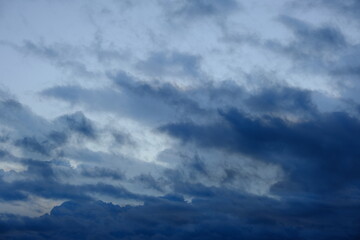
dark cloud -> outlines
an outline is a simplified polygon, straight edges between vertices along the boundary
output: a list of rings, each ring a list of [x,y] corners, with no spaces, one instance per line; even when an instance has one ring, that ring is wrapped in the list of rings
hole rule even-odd
[[[22,200],[26,200],[28,195],[23,192],[16,189],[13,189],[11,185],[5,182],[1,179],[0,180],[0,191],[1,189],[0,200],[3,201],[7,201]],[[2,169],[1,171],[3,171]],[[0,175],[2,175],[1,173]]]
[[[321,240],[342,239],[354,240],[360,238],[360,161],[360,144],[357,138],[360,128],[357,78],[360,74],[359,47],[346,28],[332,22],[315,24],[311,17],[307,20],[296,19],[293,9],[284,15],[266,10],[260,2],[245,4],[258,9],[240,12],[242,5],[236,0],[214,1],[197,0],[161,1],[153,5],[142,4],[138,10],[136,2],[125,8],[120,2],[121,22],[113,21],[114,12],[108,7],[82,7],[99,31],[91,45],[72,45],[65,42],[51,43],[34,39],[22,41],[18,44],[0,40],[0,45],[9,47],[26,56],[37,57],[70,74],[72,82],[81,81],[81,85],[60,83],[42,91],[40,95],[69,103],[71,109],[82,110],[47,119],[37,115],[22,103],[0,91],[0,207],[31,206],[41,201],[52,203],[66,201],[41,217],[28,217],[0,213],[0,239],[273,239],[317,239]],[[348,18],[358,19],[359,4],[355,1],[318,0],[309,5],[331,9]],[[303,76],[322,78],[327,88],[338,88],[340,97],[325,96],[315,90],[300,89],[292,80]],[[276,59],[263,68],[275,68],[275,73],[254,74],[252,61],[268,60],[269,51],[292,67],[279,65]],[[121,26],[119,45],[129,50],[124,51],[111,41],[114,32],[109,25]],[[269,29],[257,26],[274,15],[280,15]],[[337,109],[325,110],[317,105],[320,100],[326,105],[343,102]],[[285,71],[290,79],[275,79],[276,68]],[[131,205],[121,206],[103,202],[107,200]],[[218,79],[215,75],[232,76],[233,80]],[[151,163],[135,157],[150,155]],[[202,40],[209,36],[209,42],[197,49]],[[147,23],[139,25],[138,12]],[[244,44],[239,50],[228,42]],[[228,71],[243,72],[251,72],[236,76]],[[261,38],[275,35],[275,41]],[[177,33],[169,39],[165,34],[174,33],[173,28]],[[206,70],[213,72],[215,76],[207,76]],[[240,53],[242,59],[238,60],[233,57]],[[316,83],[311,89],[323,88]],[[89,78],[98,80],[88,85]],[[243,15],[239,17],[234,14],[234,10]],[[99,21],[96,14],[100,14],[103,21]],[[275,4],[274,9],[285,9]],[[257,19],[260,12],[265,18]],[[133,55],[133,49],[141,51]],[[142,32],[151,32],[150,37]],[[277,34],[288,33],[287,37]]]
[[[25,137],[21,139],[16,141],[15,144],[17,146],[29,151],[36,152],[45,155],[49,156],[50,146],[46,146],[48,145],[47,142],[39,142],[36,138],[32,137]]]
[[[246,104],[248,104],[249,108],[256,111],[265,112],[277,112],[281,111],[283,112],[287,112],[307,114],[312,114],[316,112],[316,106],[313,104],[312,99],[311,92],[304,90],[288,87],[274,87],[268,88],[261,89],[258,93],[254,93],[245,100]]]
[[[94,194],[99,194],[103,196],[108,196],[120,199],[141,200],[142,197],[132,193],[120,186],[115,186],[99,182],[95,184],[89,184],[77,185],[61,183],[59,178],[52,174],[52,171],[48,172],[49,168],[44,169],[44,166],[38,166],[28,171],[29,174],[25,173],[22,175],[27,177],[27,180],[19,180],[8,183],[6,182],[2,182],[2,187],[4,191],[2,193],[2,198],[15,200],[24,199],[24,196],[32,195],[48,199],[56,199],[60,200],[69,199],[93,199]]]
[[[86,177],[93,178],[110,178],[116,180],[121,180],[125,179],[125,177],[123,173],[119,170],[103,168],[95,166],[96,167],[92,167],[85,166],[81,167],[81,174]]]
[[[290,122],[276,117],[266,116],[259,118],[249,116],[236,110],[220,111],[223,120],[215,124],[201,125],[192,122],[174,123],[162,126],[159,130],[167,133],[181,140],[185,143],[194,143],[203,148],[215,148],[237,153],[245,154],[266,161],[274,162],[280,164],[290,176],[288,180],[291,184],[287,185],[283,191],[325,192],[347,191],[347,187],[358,188],[360,176],[355,169],[359,167],[358,160],[360,154],[355,135],[352,133],[360,131],[360,122],[355,118],[351,117],[345,113],[331,113],[317,116],[311,120],[296,122]]]
[[[186,203],[180,196],[170,195],[159,198],[153,198],[146,201],[143,206],[129,207],[121,207],[108,203],[89,201],[76,201],[66,202],[52,210],[50,214],[35,218],[27,218],[10,215],[3,215],[0,222],[1,230],[0,234],[7,239],[18,239],[28,237],[32,239],[91,239],[95,238],[118,239],[253,239],[341,239],[357,239],[359,235],[358,215],[348,212],[353,211],[358,212],[359,208],[351,204],[318,203],[317,201],[299,201],[299,199],[285,199],[281,201],[272,199],[223,191],[218,191],[214,197],[193,199],[192,203]]]
[[[348,187],[355,187],[360,176],[348,166],[357,166],[355,160],[358,156],[356,141],[352,133],[359,131],[359,124],[357,120],[346,113],[320,113],[312,101],[312,92],[286,86],[269,85],[252,92],[249,92],[232,82],[226,82],[218,85],[210,84],[205,84],[201,87],[189,89],[180,89],[171,84],[150,83],[139,80],[122,71],[117,74],[109,76],[120,91],[107,89],[99,90],[88,90],[79,88],[63,87],[58,87],[47,90],[43,94],[60,97],[67,101],[66,88],[79,91],[78,97],[68,100],[78,99],[89,106],[99,103],[96,99],[106,100],[106,96],[114,95],[115,99],[122,100],[137,111],[147,108],[153,116],[159,106],[163,106],[166,114],[173,112],[174,105],[177,110],[182,109],[175,118],[180,122],[166,123],[158,129],[180,139],[185,143],[193,143],[203,149],[209,148],[232,153],[242,154],[266,162],[278,164],[288,173],[285,180],[273,187],[273,192],[279,194],[306,192],[321,193],[341,191],[346,192]],[[183,169],[186,174],[169,171],[168,179],[172,179],[171,174],[193,179],[202,178],[208,179],[212,178],[211,169],[204,158],[196,157],[190,161],[183,158]],[[225,185],[242,174],[225,167],[222,176],[218,178]],[[147,178],[149,183],[155,189],[159,189],[158,183],[151,178]],[[104,101],[104,105],[98,105],[100,109],[107,110],[108,106]],[[155,115],[166,122],[166,115],[157,114]],[[140,182],[147,175],[142,175],[134,179]],[[94,155],[90,154],[86,159],[92,159]],[[286,120],[287,116],[291,116],[292,121]],[[120,106],[124,106],[121,101],[117,101]],[[112,105],[115,112],[118,106]],[[59,119],[67,119],[70,117],[62,117]],[[343,164],[339,159],[348,163]]]
[[[115,181],[126,180],[123,171],[117,168],[105,166],[96,166],[100,162],[105,162],[106,154],[84,151],[81,141],[72,141],[80,138],[85,141],[97,141],[98,131],[93,122],[81,112],[63,115],[52,120],[47,120],[33,113],[25,106],[10,98],[0,101],[0,111],[5,114],[0,115],[0,126],[4,132],[3,140],[0,146],[0,162],[5,169],[10,166],[8,171],[1,170],[0,187],[2,191],[0,199],[8,202],[19,201],[27,201],[29,197],[39,197],[47,199],[92,199],[94,194],[111,196],[116,198],[139,199],[139,197],[120,186],[102,182],[108,180]],[[78,168],[73,168],[66,157],[83,162]],[[96,183],[91,184],[87,182],[83,184],[78,184],[79,179],[97,179]],[[113,159],[121,160],[121,156],[113,157]]]
[[[61,145],[65,143],[66,143],[67,139],[68,139],[68,135],[66,133],[58,131],[54,131],[50,132],[48,136],[50,140],[56,143],[57,144]]]
[[[7,156],[7,152],[2,150],[0,150],[0,158],[3,158],[6,154]]]
[[[65,115],[58,118],[57,121],[62,122],[72,131],[80,134],[86,137],[91,138],[96,138],[96,132],[94,127],[90,120],[84,116],[85,115],[81,112],[76,112],[76,113],[69,115]]]
[[[5,126],[6,127],[3,131],[4,135],[2,138],[5,142],[12,142],[13,146],[18,148],[26,154],[36,154],[36,157],[49,157],[58,155],[61,148],[65,146],[71,136],[84,137],[95,140],[96,138],[96,129],[91,121],[81,112],[77,112],[73,114],[63,115],[52,121],[47,120],[35,114],[27,107],[13,99],[9,98],[0,101],[0,110],[1,114],[0,121],[1,127]]]
[[[146,196],[137,195],[129,191],[120,185],[118,181],[126,180],[123,172],[118,169],[102,167],[92,167],[85,165],[81,165],[78,169],[74,169],[64,160],[54,160],[48,161],[29,159],[19,159],[13,158],[19,163],[25,166],[25,170],[17,172],[13,171],[8,172],[0,171],[0,186],[1,190],[0,199],[8,202],[12,201],[27,200],[30,195],[47,199],[57,200],[74,199],[72,200],[93,199],[95,195],[107,196],[119,199],[139,200],[146,199]],[[97,181],[94,184],[86,183],[79,184],[75,181],[81,176]],[[100,180],[110,179],[117,181],[116,185],[105,183]]]
[[[162,179],[156,179],[150,174],[141,174],[137,176],[130,180],[133,182],[141,185],[148,189],[154,189],[160,192],[165,192],[164,189],[164,188],[168,183]]]

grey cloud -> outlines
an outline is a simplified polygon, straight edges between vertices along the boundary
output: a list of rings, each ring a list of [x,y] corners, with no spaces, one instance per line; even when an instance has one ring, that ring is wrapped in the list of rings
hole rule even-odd
[[[113,82],[117,89],[108,87],[101,89],[86,89],[76,86],[59,86],[44,90],[41,94],[47,97],[51,97],[65,101],[74,104],[82,105],[91,110],[113,112],[123,116],[129,116],[145,122],[152,122],[171,121],[174,117],[185,120],[194,119],[198,119],[206,116],[209,120],[217,114],[218,109],[230,108],[233,107],[247,111],[277,114],[281,113],[288,114],[310,114],[316,111],[316,107],[311,102],[312,96],[312,92],[280,85],[273,85],[265,86],[254,92],[246,90],[232,81],[228,81],[217,84],[210,82],[205,82],[200,86],[186,89],[182,89],[173,84],[156,82],[148,82],[137,79],[124,72],[119,72],[115,74],[109,74],[109,77]]]
[[[183,100],[188,102],[186,106],[181,105],[182,99],[178,99],[174,98],[168,93],[166,88],[157,90],[145,83],[145,84],[128,81],[119,75],[114,76],[115,84],[119,87],[119,90],[113,89],[85,89],[75,86],[60,86],[44,90],[41,95],[56,98],[72,104],[80,104],[91,110],[98,111],[113,112],[125,117],[132,117],[142,121],[153,122],[158,122],[165,119],[169,119],[176,114],[176,110],[181,110],[189,108],[197,108],[196,104],[186,99]],[[161,96],[162,95],[172,101],[169,106],[166,99],[162,99]],[[174,88],[169,85],[168,89],[171,90],[176,91]],[[121,88],[125,89],[125,91],[121,92]],[[172,108],[174,104],[177,109]]]
[[[337,17],[340,17],[350,19],[357,21],[359,20],[359,16],[360,6],[359,1],[355,0],[317,0],[313,1],[295,2],[292,5],[295,7],[316,8],[325,9],[329,9],[336,13],[337,13]]]
[[[95,166],[96,167],[90,167],[85,165],[81,167],[81,174],[86,177],[93,178],[110,178],[114,180],[124,180],[125,178],[124,173],[120,172],[122,171],[118,169],[117,170],[113,169],[109,169]]]
[[[201,77],[200,60],[202,59],[198,56],[188,54],[176,52],[152,52],[146,60],[140,61],[136,64],[137,68],[148,75],[155,78],[159,78],[163,77],[170,76],[188,77],[197,78]]]
[[[29,151],[35,152],[48,156],[49,154],[50,149],[52,148],[46,141],[40,142],[37,139],[33,137],[25,137],[21,139],[20,139],[15,142],[15,145]]]
[[[63,122],[70,130],[78,133],[86,137],[91,138],[96,138],[96,132],[95,128],[90,120],[86,118],[82,112],[76,112],[76,113],[69,115],[65,115],[60,117],[55,121]]]
[[[115,197],[138,198],[124,188],[100,182],[91,185],[88,181],[81,185],[67,183],[66,179],[78,180],[85,177],[92,178],[118,180],[126,180],[123,171],[112,166],[100,166],[96,165],[110,159],[102,154],[84,150],[83,142],[69,140],[81,138],[85,141],[97,141],[98,130],[92,121],[81,112],[61,116],[53,120],[47,120],[33,113],[29,109],[13,99],[6,99],[1,101],[0,111],[4,113],[0,118],[1,124],[12,128],[13,133],[2,136],[3,140],[0,144],[0,163],[11,166],[10,170],[1,173],[1,183],[2,193],[1,198],[7,201],[26,201],[29,196],[36,196],[51,199],[78,199],[91,198],[91,194],[109,195]],[[75,169],[68,163],[68,157],[83,163],[79,169]],[[113,155],[111,159],[118,161],[126,157]],[[23,157],[18,157],[20,151]],[[141,166],[140,161],[137,166]]]
[[[353,167],[358,165],[357,160],[359,153],[353,133],[360,131],[360,125],[358,119],[352,117],[345,113],[329,113],[317,116],[311,120],[296,123],[292,123],[276,117],[266,116],[255,118],[234,110],[219,113],[224,119],[215,124],[203,125],[190,122],[181,122],[164,125],[159,130],[179,139],[185,144],[194,143],[198,146],[205,149],[213,148],[235,153],[245,154],[267,162],[274,162],[281,165],[288,174],[288,178],[278,184],[274,191],[280,194],[286,194],[290,192],[298,193],[308,192],[316,194],[324,194],[336,192],[345,194],[349,188],[358,188],[359,176]]]
[[[149,189],[154,189],[160,192],[165,192],[165,189],[164,189],[169,183],[164,178],[160,179],[157,179],[150,174],[141,174],[137,176],[136,176],[129,181],[131,181],[137,184],[139,184]]]
[[[177,5],[179,6],[174,10],[174,13],[181,16],[197,18],[198,17],[211,16],[224,15],[228,14],[233,11],[240,8],[240,4],[236,1],[232,0],[227,0],[220,2],[212,0],[208,1],[201,0],[197,1],[194,1],[187,0],[183,1],[179,1]]]
[[[45,60],[54,65],[58,67],[66,72],[78,77],[83,77],[90,78],[99,77],[99,73],[91,69],[89,69],[82,59],[82,55],[83,49],[78,49],[70,45],[64,44],[60,44],[48,45],[42,42],[36,43],[32,41],[25,40],[22,44],[18,45],[11,42],[4,41],[0,42],[1,45],[7,46],[24,55],[25,56],[37,57],[37,58]]]
[[[326,50],[330,50],[334,51],[343,47],[346,47],[347,43],[345,38],[339,29],[333,26],[328,26],[314,27],[309,24],[297,19],[284,15],[279,17],[279,21],[289,28],[294,33],[297,38],[298,42],[303,42],[307,46],[312,49],[322,50],[322,49]]]
[[[284,45],[275,41],[268,41],[266,44],[268,48],[281,53],[290,57],[296,62],[300,63],[305,67],[316,70],[318,68],[322,69],[327,67],[329,61],[327,56],[333,56],[348,47],[348,43],[340,30],[332,26],[326,26],[316,27],[297,19],[287,16],[280,16],[278,20],[293,32],[295,39],[289,43]]]
[[[69,103],[66,113],[53,119],[46,119],[35,114],[31,109],[0,90],[0,188],[0,203],[31,206],[35,202],[65,202],[43,216],[32,218],[0,213],[0,239],[267,239],[312,240],[359,239],[360,145],[357,138],[360,132],[359,109],[359,49],[356,31],[349,26],[343,27],[343,19],[359,20],[357,1],[318,0],[309,5],[315,8],[305,14],[282,7],[292,1],[278,2],[266,10],[262,1],[225,1],[160,0],[152,3],[128,2],[114,4],[120,8],[121,15],[100,3],[80,4],[82,10],[96,12],[86,15],[95,27],[95,42],[82,27],[76,33],[80,35],[63,39],[90,39],[90,43],[76,41],[75,45],[69,41],[52,43],[50,35],[42,35],[44,41],[37,40],[38,18],[28,19],[30,35],[24,30],[8,39],[25,36],[28,40],[15,44],[5,41],[0,43],[17,51],[14,61],[22,55],[41,59],[61,70],[57,78],[75,82],[70,86],[62,82],[41,91],[40,96]],[[302,76],[311,89],[329,88],[335,92],[332,96],[295,86],[303,86]],[[274,74],[264,71],[263,75],[252,72],[253,67],[275,70]],[[322,12],[324,8],[334,10],[336,17],[342,16],[340,21]],[[122,207],[98,200],[140,205]],[[134,156],[149,156],[155,162],[144,162]],[[278,18],[264,27],[260,25],[279,13]],[[210,40],[198,49],[197,38]],[[242,12],[242,3],[255,7]],[[280,78],[286,73],[286,79],[274,79],[278,69]],[[238,49],[233,43],[245,44]],[[274,35],[274,40],[262,38]],[[18,26],[17,20],[8,23]],[[215,74],[208,77],[206,70]],[[52,108],[58,101],[51,101]],[[320,83],[308,83],[320,79]],[[182,39],[183,34],[191,35]]]
[[[310,91],[304,90],[288,87],[274,87],[270,88],[266,88],[262,89],[257,93],[253,94],[244,101],[249,105],[250,109],[257,110],[261,112],[278,112],[279,110],[283,112],[292,112],[294,113],[299,112],[305,115],[308,114],[312,115],[316,113],[317,109],[312,100],[312,95]]]
[[[1,234],[8,239],[15,239],[29,237],[33,239],[44,239],[48,238],[63,239],[96,238],[119,239],[197,239],[201,238],[212,239],[261,239],[265,240],[276,239],[335,239],[339,238],[352,240],[359,236],[357,215],[348,215],[347,212],[354,206],[338,203],[338,208],[333,208],[337,205],[331,203],[321,204],[315,201],[300,202],[299,199],[284,199],[280,201],[272,199],[239,194],[219,190],[214,192],[215,196],[193,199],[192,203],[187,203],[180,197],[176,195],[171,195],[146,200],[143,206],[122,208],[110,203],[87,201],[70,201],[54,208],[49,215],[45,215],[38,218],[27,218],[11,215],[1,216]],[[338,231],[339,226],[342,230]]]
[[[117,143],[121,145],[136,145],[135,141],[134,141],[130,135],[130,134],[118,131],[114,131],[112,134],[112,135]]]
[[[29,108],[24,106],[16,100],[10,98],[0,99],[0,123],[17,130],[22,136],[22,134],[41,133],[45,132],[48,129],[49,125],[45,120],[33,114]]]
[[[308,73],[331,79],[327,84],[344,96],[350,97],[359,102],[358,97],[354,93],[359,87],[356,79],[360,73],[358,71],[360,64],[358,60],[359,50],[359,45],[348,41],[346,36],[339,27],[330,24],[319,26],[314,26],[307,22],[287,16],[280,16],[278,20],[294,34],[294,39],[287,43],[283,44],[273,40],[265,41],[264,45],[269,49],[286,57],[292,60],[292,68],[295,72]]]

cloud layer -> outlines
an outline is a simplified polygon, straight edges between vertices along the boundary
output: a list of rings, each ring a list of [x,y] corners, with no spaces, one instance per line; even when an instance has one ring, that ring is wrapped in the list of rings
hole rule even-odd
[[[63,1],[0,2],[0,49],[1,56],[0,85],[0,239],[298,239],[358,239],[360,235],[359,203],[360,189],[360,144],[357,138],[360,132],[360,100],[358,96],[359,56],[358,5],[356,1],[297,1],[285,0],[270,4],[263,1],[196,1],[184,0],[143,2],[139,1]]]

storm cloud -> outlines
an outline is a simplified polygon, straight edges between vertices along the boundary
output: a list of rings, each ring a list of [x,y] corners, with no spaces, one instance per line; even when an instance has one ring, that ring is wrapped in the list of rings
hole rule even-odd
[[[66,2],[42,0],[28,2],[22,1],[0,2],[0,54],[0,121],[0,239],[265,239],[345,239],[354,240],[360,238],[360,142],[356,139],[360,136],[359,61],[358,1],[302,1],[284,0],[272,3],[259,0],[193,1],[185,0],[163,1],[82,1]]]

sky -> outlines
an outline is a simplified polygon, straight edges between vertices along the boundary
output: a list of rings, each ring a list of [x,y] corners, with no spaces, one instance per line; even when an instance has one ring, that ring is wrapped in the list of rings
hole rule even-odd
[[[0,0],[0,239],[58,239],[109,239],[140,240],[182,239],[305,240],[360,239],[360,32],[360,0],[149,0]]]

